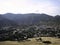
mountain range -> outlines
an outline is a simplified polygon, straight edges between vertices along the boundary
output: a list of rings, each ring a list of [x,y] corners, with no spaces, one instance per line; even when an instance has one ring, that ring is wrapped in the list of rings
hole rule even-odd
[[[39,24],[40,22],[44,23],[42,22],[53,22],[60,23],[60,16],[59,15],[55,16],[51,16],[47,14],[38,14],[34,13],[24,14],[17,14],[7,13],[5,14],[0,14],[0,27],[5,26],[14,26],[24,24],[22,25],[27,24]]]

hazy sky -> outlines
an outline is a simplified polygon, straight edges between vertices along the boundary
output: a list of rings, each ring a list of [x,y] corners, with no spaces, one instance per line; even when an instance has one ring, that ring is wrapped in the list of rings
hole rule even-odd
[[[51,15],[55,15],[60,14],[60,0],[0,0],[0,14],[9,13],[45,13]]]

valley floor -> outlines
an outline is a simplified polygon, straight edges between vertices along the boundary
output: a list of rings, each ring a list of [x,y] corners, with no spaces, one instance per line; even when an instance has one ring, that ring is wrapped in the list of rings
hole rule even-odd
[[[31,38],[25,41],[19,41],[21,42],[15,41],[6,41],[0,42],[0,45],[47,45],[45,44],[40,41],[36,41],[36,38]],[[48,45],[60,45],[60,39],[59,38],[51,37],[41,37],[43,41],[51,41],[53,43]]]

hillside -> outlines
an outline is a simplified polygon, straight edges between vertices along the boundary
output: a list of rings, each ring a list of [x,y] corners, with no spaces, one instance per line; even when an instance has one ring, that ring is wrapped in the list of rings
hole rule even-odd
[[[14,25],[17,24],[17,25],[30,25],[30,24],[48,24],[48,25],[52,25],[52,24],[60,24],[60,16],[58,15],[57,16],[54,16],[54,17],[47,14],[36,14],[36,13],[29,13],[29,14],[12,14],[12,13],[6,13],[6,14],[2,14],[2,15],[0,14],[0,22],[2,24],[3,21],[3,24],[6,24],[6,23],[9,24],[10,23],[10,25]],[[2,18],[2,17],[4,17]],[[14,24],[14,23],[16,23]],[[5,18],[5,19],[4,19]],[[2,19],[2,20],[1,20]]]
[[[17,24],[13,21],[6,18],[1,15],[0,16],[0,28],[6,26],[17,26]]]
[[[3,17],[8,18],[6,19],[12,20],[19,24],[36,24],[41,22],[39,21],[45,21],[45,22],[49,21],[53,21],[54,19],[54,17],[52,16],[50,16],[46,14],[37,14],[33,13],[27,14],[18,14],[6,13],[8,14],[3,14]]]

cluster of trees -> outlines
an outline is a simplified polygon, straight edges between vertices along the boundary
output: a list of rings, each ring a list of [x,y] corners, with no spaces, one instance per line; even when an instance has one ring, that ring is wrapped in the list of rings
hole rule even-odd
[[[17,29],[12,29],[8,30],[0,30],[0,41],[12,40],[15,41],[13,40],[21,41],[19,40],[24,40],[28,39],[27,35],[21,32],[16,30]]]
[[[10,27],[8,29],[4,29],[2,28],[0,29],[0,41],[4,41],[4,40],[17,40],[20,41],[20,40],[25,40],[29,38],[33,38],[33,37],[39,37],[39,36],[59,37],[60,38],[60,29],[58,27],[55,29],[55,28],[45,28],[45,29],[40,29],[40,28],[38,28],[38,26],[35,25],[35,26],[31,25],[27,27],[27,26],[22,26],[20,29],[16,28],[16,27],[14,28],[14,27]],[[35,26],[36,26],[36,27]]]

